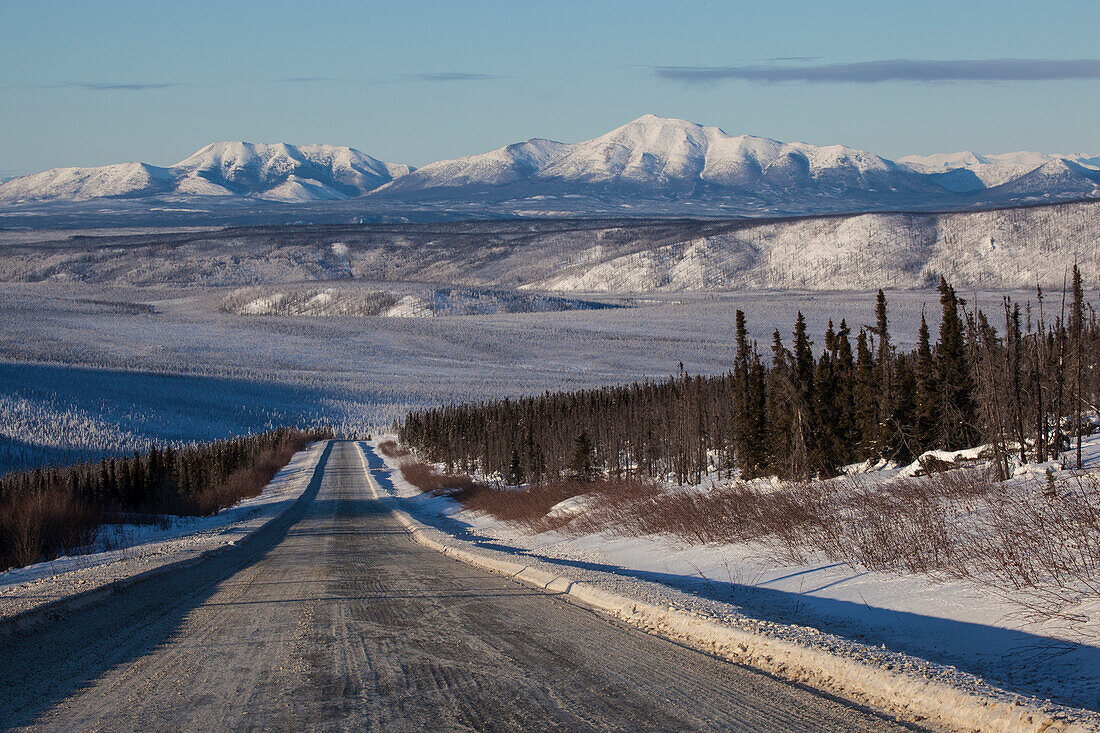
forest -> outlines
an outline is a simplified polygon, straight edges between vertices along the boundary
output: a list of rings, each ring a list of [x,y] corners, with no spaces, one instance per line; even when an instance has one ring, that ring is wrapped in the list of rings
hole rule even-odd
[[[1100,331],[1094,306],[1086,300],[1076,265],[1055,297],[1037,287],[1034,303],[1003,297],[999,314],[969,307],[945,279],[940,278],[938,336],[933,343],[929,322],[923,315],[916,348],[898,350],[891,341],[888,302],[879,290],[875,323],[854,327],[843,321],[829,324],[817,350],[800,312],[788,342],[777,328],[766,348],[750,340],[743,312],[735,317],[736,355],[727,372],[719,375],[676,375],[663,380],[448,406],[409,412],[397,427],[400,440],[429,460],[517,485],[559,480],[635,476],[698,484],[706,478],[776,476],[789,479],[828,478],[855,463],[889,461],[906,465],[921,456],[925,471],[943,469],[945,460],[925,453],[986,446],[996,478],[1010,477],[1014,463],[1061,461],[1068,467],[1081,467],[1081,439],[1093,429],[1100,390]]]
[[[283,427],[261,433],[224,440],[173,447],[150,445],[146,451],[123,457],[61,467],[38,468],[0,476],[0,571],[51,558],[92,544],[100,526],[106,523],[152,523],[166,515],[208,516],[247,497],[256,496],[297,451],[310,442],[332,436],[327,431],[303,430]]]

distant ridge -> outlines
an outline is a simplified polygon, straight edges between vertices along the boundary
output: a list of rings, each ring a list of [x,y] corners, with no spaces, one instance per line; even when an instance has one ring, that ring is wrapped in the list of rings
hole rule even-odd
[[[168,194],[183,196],[221,196],[293,201],[339,200],[362,195],[410,171],[410,166],[385,163],[352,148],[326,145],[259,144],[244,142],[220,142],[209,145],[171,167],[159,167],[141,163],[127,163],[91,168],[60,168],[13,179],[0,185],[0,202],[35,201],[73,201],[103,198],[136,198]]]
[[[0,205],[29,206],[111,199],[205,203],[211,205],[244,201],[301,203],[355,200],[366,210],[394,212],[409,209],[504,215],[559,215],[660,214],[784,216],[800,214],[994,207],[1100,197],[1100,156],[1022,152],[990,156],[972,152],[925,156],[908,156],[895,161],[842,145],[818,146],[726,132],[686,121],[646,115],[598,137],[573,144],[537,138],[454,160],[437,161],[419,169],[383,162],[351,147],[225,142],[210,144],[173,166],[161,167],[135,162],[92,168],[58,168],[0,183]]]

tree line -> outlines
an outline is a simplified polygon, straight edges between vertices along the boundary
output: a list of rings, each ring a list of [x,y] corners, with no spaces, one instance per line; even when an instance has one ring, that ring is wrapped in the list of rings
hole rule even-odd
[[[179,447],[150,445],[146,451],[96,462],[21,471],[0,476],[0,569],[25,564],[90,543],[100,525],[109,522],[136,523],[153,521],[160,515],[209,515],[261,490],[296,451],[312,441],[332,436],[330,432],[282,427],[257,434]]]
[[[923,313],[916,347],[907,351],[894,347],[884,292],[878,291],[875,322],[855,331],[844,321],[829,325],[817,350],[800,312],[788,342],[777,329],[766,349],[749,338],[744,314],[738,310],[734,322],[736,354],[728,373],[715,375],[676,375],[663,380],[449,406],[409,412],[398,427],[401,440],[428,458],[454,468],[499,476],[515,485],[597,473],[670,477],[681,483],[699,483],[710,471],[749,478],[770,475],[795,479],[834,476],[845,465],[886,459],[906,464],[931,449],[952,451],[989,444],[1000,477],[1010,476],[1013,460],[1041,462],[1060,458],[1080,466],[1082,437],[1090,431],[1100,392],[1100,333],[1095,310],[1085,299],[1077,266],[1055,302],[1038,288],[1035,303],[1003,298],[995,318],[978,308],[969,308],[944,278],[939,285],[940,316],[937,341]]]

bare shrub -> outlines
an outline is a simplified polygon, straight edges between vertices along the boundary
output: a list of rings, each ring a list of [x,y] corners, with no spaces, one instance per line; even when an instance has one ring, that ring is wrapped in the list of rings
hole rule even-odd
[[[401,449],[394,455],[407,457],[399,464],[402,473],[405,478],[422,492],[426,493],[446,490],[455,495],[465,491],[477,491],[483,486],[466,475],[447,473],[441,473],[429,464],[408,458],[411,454],[407,450]]]
[[[1100,597],[1100,478],[1085,473],[1060,482],[1056,493],[1041,479],[998,482],[981,468],[967,468],[874,484],[860,478],[769,485],[737,482],[703,491],[667,491],[654,481],[635,478],[551,481],[524,488],[495,488],[462,476],[441,474],[427,464],[409,460],[401,465],[407,479],[422,490],[445,492],[468,508],[537,532],[553,530],[575,535],[599,532],[631,537],[668,534],[690,544],[754,542],[777,562],[801,564],[815,556],[875,571],[917,573],[938,579],[965,578],[979,583],[1023,606],[1026,616],[1081,621],[1070,609],[1088,597]],[[551,512],[557,504],[580,495],[587,498],[571,511]]]
[[[101,515],[62,489],[51,487],[41,492],[27,492],[0,505],[0,567],[23,566],[90,544],[95,538]]]
[[[229,474],[224,482],[189,497],[186,514],[205,516],[211,515],[226,507],[232,506],[244,499],[258,496],[283,466],[288,463],[300,446],[290,441],[283,441],[273,448],[264,451],[257,455],[253,463],[237,469]]]
[[[378,448],[382,455],[389,458],[403,458],[411,455],[410,451],[393,440],[386,440],[379,443]]]
[[[592,492],[601,482],[585,482],[573,480],[561,480],[541,483],[526,488],[494,489],[487,487],[475,492],[467,492],[456,497],[468,509],[489,514],[505,521],[521,524],[535,531],[544,531],[566,521],[557,522],[546,516],[554,506],[566,500]]]

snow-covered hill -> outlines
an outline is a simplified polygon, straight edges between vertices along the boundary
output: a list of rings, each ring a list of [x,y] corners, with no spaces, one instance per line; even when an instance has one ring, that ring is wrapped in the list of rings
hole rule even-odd
[[[737,289],[861,290],[873,283],[896,289],[933,288],[943,275],[961,288],[996,289],[1060,288],[1067,269],[1077,262],[1090,283],[1100,276],[1100,252],[1094,244],[1100,228],[1100,204],[1092,202],[968,212],[936,214],[875,213],[842,217],[818,217],[746,224],[699,232],[675,241],[615,251],[598,247],[591,248],[589,257],[559,268],[554,274],[525,284],[524,289],[590,293],[673,292]]]
[[[109,198],[134,198],[158,195],[193,196],[225,196],[302,202],[343,199],[362,195],[408,172],[408,166],[385,163],[352,148],[324,145],[257,144],[244,142],[219,142],[207,146],[177,164],[166,168],[140,163],[128,163],[91,168],[60,168],[13,179],[0,185],[0,202],[11,203],[30,201],[74,201]]]
[[[1062,204],[948,213],[880,213],[760,220],[617,219],[481,221],[431,224],[236,228],[230,233],[215,228],[205,232],[99,234],[70,240],[68,233],[0,232],[0,281],[73,283],[79,281],[117,286],[254,286],[280,284],[276,292],[291,293],[281,284],[337,280],[341,289],[353,283],[416,282],[448,287],[587,293],[691,292],[747,289],[808,290],[922,289],[936,285],[942,274],[962,290],[1061,289],[1066,271],[1077,262],[1087,284],[1100,279],[1100,200]],[[237,306],[273,310],[287,314],[316,310],[331,313],[344,307],[337,294],[308,289],[300,299],[307,307],[264,291]],[[424,310],[419,291],[403,307]],[[452,294],[443,310],[454,313],[457,300]],[[489,309],[478,297],[471,307]]]
[[[209,145],[175,165],[173,169],[183,174],[183,179],[201,179],[235,194],[293,201],[309,201],[347,198],[362,195],[408,172],[408,166],[385,163],[352,148],[327,145],[294,146],[285,144],[256,144],[241,142],[222,142]]]
[[[1094,197],[1100,193],[1100,170],[1089,168],[1075,162],[1061,158],[1056,158],[1016,178],[989,190],[989,194],[1002,198],[1019,199],[1025,197],[1039,200],[1068,195],[1079,197]]]
[[[77,201],[95,198],[150,195],[172,191],[175,180],[171,170],[141,163],[131,162],[98,167],[59,168],[11,179],[0,185],[0,202],[16,202],[26,200],[60,200]]]
[[[851,195],[892,201],[903,195],[936,201],[951,194],[923,174],[870,153],[841,146],[818,147],[803,143],[786,143],[748,135],[732,136],[715,127],[706,127],[691,122],[646,115],[594,139],[572,144],[533,140],[473,156],[431,164],[374,192],[374,196],[412,201],[430,196],[454,199],[494,192],[496,200],[537,200],[541,198],[583,195],[600,199],[626,196],[643,203],[647,197],[685,197],[744,200],[756,209],[761,201],[778,203],[792,210],[800,210],[800,201]],[[845,204],[837,200],[837,210],[845,210]]]
[[[769,189],[795,195],[803,191],[835,190],[886,191],[901,189],[937,194],[940,189],[915,172],[870,153],[840,146],[817,147],[803,143],[785,143],[749,135],[731,136],[716,127],[707,127],[684,121],[647,115],[595,139],[572,145],[567,153],[537,174],[541,180],[663,190],[694,190],[706,186],[744,190]]]
[[[570,149],[570,145],[543,139],[532,139],[525,142],[513,144],[482,154],[431,163],[382,187],[379,192],[421,191],[442,188],[496,186],[515,183],[529,178],[559,158]]]
[[[964,151],[957,153],[920,156],[913,155],[899,158],[898,162],[918,172],[930,175],[940,184],[954,191],[963,192],[979,191],[1009,183],[1049,163],[1060,159],[1076,163],[1087,168],[1100,168],[1100,156],[1081,154],[1054,154],[1026,151],[992,155],[980,154],[970,151]]]

